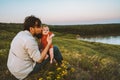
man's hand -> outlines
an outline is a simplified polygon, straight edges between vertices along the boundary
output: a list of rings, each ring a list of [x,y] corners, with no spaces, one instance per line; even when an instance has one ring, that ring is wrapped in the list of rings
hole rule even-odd
[[[47,59],[49,57],[48,54],[46,54],[45,59]]]

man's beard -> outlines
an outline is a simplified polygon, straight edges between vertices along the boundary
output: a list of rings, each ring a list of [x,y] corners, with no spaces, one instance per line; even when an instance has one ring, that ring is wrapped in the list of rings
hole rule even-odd
[[[34,37],[38,38],[38,39],[42,37],[42,34],[40,33],[38,34],[34,34]]]

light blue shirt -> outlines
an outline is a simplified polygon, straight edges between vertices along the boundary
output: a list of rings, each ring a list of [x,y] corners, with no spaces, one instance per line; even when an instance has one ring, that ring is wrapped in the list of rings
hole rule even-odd
[[[35,39],[30,32],[26,30],[27,31],[22,31],[18,33],[12,41],[11,44],[9,53],[7,65],[10,72],[18,79],[20,79],[20,80],[25,78],[33,69],[37,61],[40,60],[40,52],[38,46],[38,45]]]

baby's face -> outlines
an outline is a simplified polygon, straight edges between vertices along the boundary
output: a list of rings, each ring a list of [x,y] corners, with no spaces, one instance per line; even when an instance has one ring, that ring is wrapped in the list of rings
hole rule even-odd
[[[43,35],[47,35],[49,31],[49,28],[47,27],[43,27],[42,32]]]

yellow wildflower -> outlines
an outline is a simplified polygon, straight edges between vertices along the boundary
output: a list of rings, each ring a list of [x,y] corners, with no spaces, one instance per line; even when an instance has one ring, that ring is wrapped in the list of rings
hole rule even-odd
[[[51,75],[55,73],[51,71],[52,72],[48,72],[48,75]]]
[[[62,69],[59,67],[58,66],[57,71],[60,71]]]
[[[50,78],[48,75],[47,80],[51,80],[51,76]]]
[[[43,80],[43,78],[39,78],[39,80]]]
[[[76,70],[73,68],[71,68],[71,72],[74,72]]]

